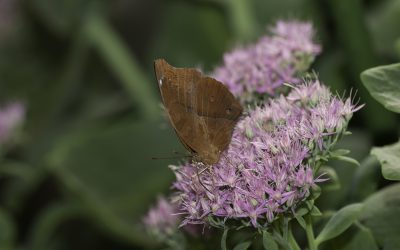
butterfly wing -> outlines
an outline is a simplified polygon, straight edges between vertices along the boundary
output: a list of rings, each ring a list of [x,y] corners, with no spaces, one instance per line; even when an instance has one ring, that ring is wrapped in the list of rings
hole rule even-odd
[[[163,59],[159,59],[155,61],[155,71],[161,94],[168,116],[178,136],[186,148],[198,155],[201,161],[207,164],[212,164],[217,162],[221,153],[228,145],[231,139],[233,129],[242,112],[241,106],[227,88],[223,84],[212,78],[204,76],[197,70],[188,68],[175,68],[171,66]]]
[[[222,151],[229,145],[234,127],[238,120],[242,112],[242,107],[225,85],[210,77],[202,77],[200,82],[199,82],[196,94],[197,102],[195,113],[200,117],[198,122],[203,129],[207,131],[204,140],[207,144],[203,147],[198,149],[198,154],[202,159],[211,163],[216,163],[218,160]]]
[[[188,108],[193,105],[191,104],[192,100],[190,92],[190,86],[187,81],[193,81],[185,78],[189,78],[190,73],[186,73],[172,67],[164,59],[157,59],[154,63],[154,67],[157,81],[166,112],[173,127],[183,145],[192,153],[197,153],[194,145],[190,146],[190,140],[187,139],[192,131],[189,130],[193,125],[193,121],[195,118]]]

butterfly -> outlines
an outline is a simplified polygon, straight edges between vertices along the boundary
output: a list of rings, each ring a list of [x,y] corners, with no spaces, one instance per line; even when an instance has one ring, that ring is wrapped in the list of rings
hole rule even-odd
[[[194,159],[208,165],[214,164],[218,162],[221,154],[228,146],[231,140],[233,130],[242,113],[243,109],[241,105],[225,85],[213,78],[204,75],[199,71],[193,68],[176,68],[170,65],[163,59],[158,59],[154,61],[154,70],[165,109],[171,123],[182,144],[194,155]]]

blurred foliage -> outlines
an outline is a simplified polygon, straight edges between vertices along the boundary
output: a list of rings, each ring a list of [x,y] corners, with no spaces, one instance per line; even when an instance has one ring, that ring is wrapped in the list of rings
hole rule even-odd
[[[381,179],[377,160],[367,156],[372,145],[384,145],[397,140],[397,116],[383,109],[368,93],[360,83],[359,74],[368,67],[397,62],[400,57],[400,19],[400,3],[396,0],[286,0],[276,1],[254,0],[123,0],[109,1],[65,0],[61,1],[39,0],[3,0],[0,6],[0,20],[6,6],[9,27],[0,26],[0,102],[23,100],[28,108],[28,117],[19,142],[6,152],[0,164],[0,249],[119,249],[156,248],[155,243],[144,234],[141,225],[141,217],[159,193],[168,192],[173,177],[167,166],[181,157],[173,152],[185,153],[173,131],[161,116],[162,112],[153,73],[152,60],[163,56],[175,66],[199,66],[208,71],[220,63],[224,52],[236,46],[253,41],[265,32],[265,27],[280,18],[297,18],[314,22],[323,52],[312,67],[324,82],[340,93],[352,88],[360,91],[355,96],[368,105],[352,120],[354,134],[345,138],[339,147],[352,149],[351,156],[363,163],[358,168],[346,163],[331,162],[338,174],[341,189],[324,190],[318,205],[325,211],[337,210],[343,205],[362,200],[378,189],[390,184]],[[398,249],[399,220],[393,220],[398,213],[398,184],[381,190],[366,200],[366,209],[362,213],[362,222],[369,227],[351,226],[348,235],[336,238],[335,243],[344,242],[342,246],[374,241],[371,234],[384,249]],[[154,157],[170,159],[150,160]],[[328,220],[321,218],[320,225]],[[329,247],[330,240],[322,247]]]
[[[379,244],[385,249],[399,249],[400,245],[399,233],[400,227],[400,220],[396,219],[392,219],[400,212],[400,200],[398,195],[400,186],[400,184],[396,184],[389,187],[387,187],[376,193],[370,197],[365,201],[365,208],[362,214],[361,219],[372,231]]]

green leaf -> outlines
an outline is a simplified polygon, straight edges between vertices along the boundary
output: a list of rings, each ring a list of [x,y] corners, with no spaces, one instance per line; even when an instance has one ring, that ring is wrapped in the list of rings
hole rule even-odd
[[[223,250],[227,250],[227,238],[229,229],[227,228],[225,228],[223,234],[221,238],[221,249]]]
[[[95,219],[94,221],[99,224],[111,234],[134,244],[152,244],[152,240],[147,239],[138,226],[144,213],[158,194],[168,189],[174,176],[168,168],[168,164],[175,163],[171,160],[151,160],[155,156],[173,156],[174,150],[183,150],[172,129],[160,129],[162,122],[154,121],[150,122],[126,122],[98,129],[88,129],[68,135],[61,139],[49,156],[48,161],[49,169],[58,177],[60,185],[78,202],[87,208]]]
[[[320,210],[315,206],[312,208],[310,215],[311,213],[311,216],[322,216],[322,214]]]
[[[396,250],[400,249],[400,216],[399,218],[400,210],[400,182],[387,187],[377,192],[364,201],[364,208],[360,216],[360,221],[371,230],[380,247],[386,250]]]
[[[361,226],[354,236],[347,243],[342,249],[343,250],[352,250],[356,249],[369,250],[377,250],[379,249],[375,240],[371,232],[367,227]]]
[[[382,166],[382,174],[386,179],[391,180],[400,180],[400,142],[397,142],[397,143],[390,145],[382,147],[375,147],[371,150],[371,154],[377,157]]]
[[[358,218],[358,216],[363,208],[363,204],[358,203],[356,204],[352,204],[344,207],[334,214],[327,223],[320,233],[316,239],[316,244],[318,245],[325,241],[333,238],[339,235],[352,225],[351,224]]]
[[[338,249],[343,250],[353,250],[357,249],[364,250],[364,249],[369,250],[378,250],[379,248],[375,239],[372,233],[369,229],[358,222],[355,222],[350,228],[346,230],[346,232],[340,235],[333,240],[328,241],[323,243],[320,248],[326,250],[334,250]]]
[[[326,211],[334,209],[339,209],[338,204],[343,204],[343,202],[349,198],[349,191],[352,185],[352,181],[354,174],[360,167],[352,167],[349,163],[338,161],[332,161],[328,164],[333,167],[337,173],[341,184],[341,189],[337,190],[327,193],[325,193],[318,198],[318,208],[322,211]],[[344,136],[338,143],[337,148],[345,148],[351,150],[351,156],[358,160],[362,159],[369,154],[372,146],[371,140],[369,134],[359,130],[353,130],[353,134],[350,136]],[[346,204],[358,202],[359,201],[353,201]]]
[[[303,217],[296,214],[295,217],[300,226],[304,229],[306,229],[306,223],[304,218]]]
[[[314,206],[315,200],[314,202],[315,198],[313,196],[312,198],[314,199],[305,201],[305,204],[309,211],[311,211]]]
[[[0,249],[5,250],[10,250],[14,248],[14,245],[16,237],[16,231],[15,226],[12,220],[6,212],[0,209]]]
[[[274,239],[268,231],[264,230],[263,233],[263,245],[265,250],[279,250],[278,246]]]
[[[290,247],[288,239],[284,238],[281,234],[281,233],[276,230],[274,230],[272,236],[275,241],[276,245],[277,243],[278,249],[289,250],[291,250],[291,245]]]
[[[77,204],[64,202],[60,203],[54,204],[45,209],[35,220],[30,236],[30,249],[36,250],[47,249],[51,243],[51,239],[54,238],[58,228],[64,223],[69,220],[72,220],[83,216],[88,212]]]
[[[301,216],[301,217],[309,213],[310,209],[309,210],[306,204],[301,204],[296,210],[296,214],[297,216]]]
[[[361,73],[361,80],[372,96],[389,110],[400,114],[400,62],[399,64],[395,64],[377,67],[369,69]]]
[[[330,153],[331,156],[341,156],[346,155],[350,153],[350,150],[344,149],[337,149]]]
[[[319,171],[321,172],[319,173],[328,174],[326,175],[330,178],[329,179],[325,184],[324,182],[322,186],[325,191],[331,191],[340,189],[341,185],[340,186],[340,181],[335,169],[331,167],[327,166],[322,166]]]
[[[356,169],[351,182],[352,186],[350,188],[350,197],[353,202],[363,200],[371,194],[376,191],[380,177],[380,171],[381,167],[376,157],[370,155],[362,161],[360,167]]]
[[[246,241],[248,242],[239,243],[239,244],[235,246],[233,250],[246,250],[250,247],[252,243],[251,241]]]
[[[307,206],[308,205],[310,211],[314,205],[314,200],[315,200],[320,196],[322,191],[320,187],[316,185],[314,187],[313,185],[311,192],[311,196],[312,200],[306,201]]]
[[[333,156],[332,159],[334,159],[350,163],[357,166],[360,166],[360,163],[355,159],[350,157],[344,156],[338,155],[340,156]]]
[[[301,250],[301,249],[293,235],[292,230],[289,231],[288,239],[290,247],[291,250]]]

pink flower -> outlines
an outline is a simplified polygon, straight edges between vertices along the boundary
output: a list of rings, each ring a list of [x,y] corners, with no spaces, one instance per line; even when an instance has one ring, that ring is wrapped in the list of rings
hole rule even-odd
[[[286,83],[297,84],[301,82],[301,74],[307,70],[317,54],[320,52],[320,46],[313,42],[314,30],[311,24],[295,21],[288,22],[278,21],[275,26],[270,28],[271,35],[262,37],[257,43],[246,47],[236,49],[224,55],[224,59],[223,64],[215,70],[213,74],[215,78],[227,85],[231,92],[243,101],[248,101],[254,99],[255,95],[266,94],[272,96],[276,96],[279,87]]]
[[[21,124],[25,117],[25,107],[22,103],[16,102],[15,103],[11,103],[5,106],[0,109],[0,145],[7,143],[12,136],[19,124],[20,125]]]
[[[148,213],[143,220],[145,226],[148,231],[152,234],[159,236],[167,236],[173,234],[177,230],[179,222],[179,217],[176,213],[177,209],[174,205],[162,197],[159,197],[157,203],[154,207],[150,209]]]

